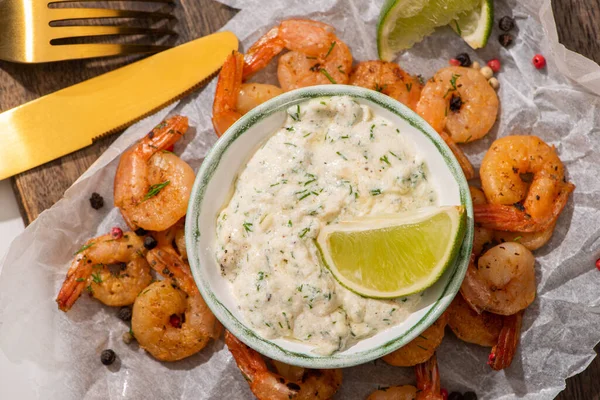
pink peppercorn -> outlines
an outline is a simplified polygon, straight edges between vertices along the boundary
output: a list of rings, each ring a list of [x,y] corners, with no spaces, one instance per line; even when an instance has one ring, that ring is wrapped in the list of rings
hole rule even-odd
[[[447,400],[448,398],[448,393],[447,389],[443,388],[442,388],[440,392],[440,393],[442,396],[443,400]]]
[[[123,232],[121,228],[117,227],[113,227],[111,230],[111,235],[113,239],[118,239],[122,238],[123,234]]]
[[[544,68],[546,66],[546,62],[545,57],[540,54],[536,54],[533,58],[532,61],[535,67],[535,68],[540,69]]]
[[[177,328],[181,328],[182,321],[180,316],[176,314],[172,314],[169,319],[170,324],[174,327]]]
[[[598,270],[600,270],[600,257],[598,260],[597,258],[595,265]]]
[[[499,72],[501,67],[501,64],[499,60],[497,59],[491,59],[487,64],[492,70],[495,73]]]
[[[453,58],[449,60],[449,64],[452,66],[459,66],[461,65],[460,61],[454,58]]]

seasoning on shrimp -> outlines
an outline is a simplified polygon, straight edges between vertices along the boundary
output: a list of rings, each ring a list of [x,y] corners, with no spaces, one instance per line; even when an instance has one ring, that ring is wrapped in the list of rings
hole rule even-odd
[[[414,366],[425,362],[431,358],[443,340],[445,328],[448,321],[448,313],[443,313],[436,322],[409,343],[397,350],[381,358],[390,365],[402,367]]]
[[[508,242],[493,247],[481,256],[476,263],[474,255],[469,265],[463,282],[461,286],[461,292],[465,300],[478,312],[487,311],[503,315],[511,315],[524,309],[532,303],[536,295],[535,272],[534,268],[535,260],[530,251],[521,244],[513,242]]]
[[[457,143],[470,142],[480,139],[487,134],[495,123],[498,111],[499,103],[496,93],[479,71],[472,68],[458,67],[449,67],[439,70],[423,89],[421,97],[417,106],[417,112],[438,132],[447,131],[453,141]],[[450,113],[449,110],[452,100],[456,103]],[[460,107],[456,108],[458,101],[453,99],[460,99]]]
[[[160,247],[149,251],[147,257],[149,264],[155,271],[163,276],[165,280],[152,283],[141,292],[135,301],[132,314],[132,330],[140,346],[147,351],[154,357],[162,361],[176,361],[190,356],[202,350],[210,340],[220,336],[221,327],[201,296],[193,279],[188,265],[178,256],[172,247]]]
[[[150,133],[129,149],[122,154],[115,176],[114,187],[114,200],[128,226],[133,230],[140,228],[146,230],[161,231],[171,226],[186,214],[188,201],[195,178],[194,172],[190,166],[174,154],[162,151],[177,142],[188,129],[187,117],[175,116],[156,126]]]
[[[131,232],[125,232],[121,238],[116,239],[110,234],[91,239],[77,252],[58,295],[56,300],[60,309],[67,312],[80,296],[83,290],[87,290],[92,296],[109,306],[124,306],[133,304],[139,292],[147,286],[152,280],[149,267],[144,256],[146,252],[142,239]],[[109,265],[119,264],[122,266],[114,273],[110,271]]]
[[[399,101],[414,110],[415,110],[421,94],[422,86],[417,78],[410,75],[401,69],[399,65],[392,62],[378,61],[367,61],[357,64],[350,77],[349,84],[359,86],[378,91],[391,97]]]
[[[250,386],[251,390],[258,400],[282,400],[294,399],[298,400],[321,399],[331,399],[342,384],[342,369],[307,370],[301,369],[302,374],[299,380],[291,381],[279,374],[269,371],[265,361],[259,353],[248,347],[227,331],[225,335],[225,342],[237,365]]]
[[[415,366],[415,370],[417,387],[407,385],[403,386],[395,386],[387,388],[381,388],[371,394],[366,400],[442,400],[446,398],[444,394],[444,389],[441,389],[441,383],[437,359],[435,352],[431,357],[424,362]]]
[[[474,215],[477,222],[491,229],[518,232],[539,232],[549,229],[556,221],[566,204],[570,194],[576,186],[565,181],[564,166],[556,153],[555,148],[548,145],[536,136],[508,136],[496,140],[485,155],[480,170],[482,186],[490,204],[474,206]],[[532,180],[528,183],[522,178],[526,174],[533,174]]]
[[[226,60],[220,72],[215,93],[213,104],[213,114],[212,121],[216,134],[220,136],[237,120],[244,114],[251,109],[268,100],[282,93],[281,89],[273,85],[254,83],[250,83],[246,84],[242,83],[242,74],[244,63],[244,56],[235,50]]]
[[[348,46],[335,35],[333,27],[321,22],[305,19],[290,19],[282,21],[280,25],[273,28],[250,47],[244,59],[244,67],[243,74],[244,78],[248,77],[264,67],[278,54],[285,49],[291,50],[280,57],[278,64],[278,78],[281,88],[286,91],[302,87],[334,83],[347,84],[352,65],[352,56]]]

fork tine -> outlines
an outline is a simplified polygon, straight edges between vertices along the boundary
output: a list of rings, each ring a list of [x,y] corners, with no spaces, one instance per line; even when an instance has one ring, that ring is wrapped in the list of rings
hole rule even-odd
[[[146,53],[155,53],[172,48],[172,46],[150,45],[120,44],[67,44],[65,45],[59,45],[51,46],[56,50],[51,61],[57,61],[75,59],[80,59],[100,57]]]
[[[58,39],[93,36],[116,35],[146,35],[150,34],[169,35],[177,35],[177,33],[169,29],[143,28],[134,27],[112,26],[56,26],[50,28],[51,38],[53,40]]]
[[[167,13],[127,10],[122,10],[99,8],[53,8],[48,10],[48,13],[50,17],[50,22],[65,20],[84,19],[119,18],[137,18],[160,19],[175,19],[174,15]]]

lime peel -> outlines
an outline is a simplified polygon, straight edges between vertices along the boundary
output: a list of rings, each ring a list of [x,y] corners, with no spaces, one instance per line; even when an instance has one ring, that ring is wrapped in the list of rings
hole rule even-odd
[[[382,8],[377,28],[377,40],[379,56],[382,60],[391,61],[398,52],[409,48],[434,31],[436,27],[445,26],[455,19],[462,12],[474,9],[483,0],[387,0]]]
[[[451,27],[471,48],[476,49],[484,47],[487,43],[492,31],[494,14],[493,0],[481,0],[481,4],[471,10],[459,14],[450,24]]]

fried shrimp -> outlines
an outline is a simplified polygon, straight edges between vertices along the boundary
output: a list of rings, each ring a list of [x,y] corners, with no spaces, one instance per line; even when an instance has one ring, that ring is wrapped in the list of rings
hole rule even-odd
[[[407,367],[416,365],[422,363],[431,358],[435,351],[441,343],[444,336],[445,328],[448,321],[448,315],[444,312],[437,321],[417,337],[407,344],[399,349],[381,358],[388,364],[401,367]]]
[[[473,207],[476,221],[491,229],[518,232],[538,232],[547,230],[554,224],[565,206],[571,192],[575,189],[574,185],[565,181],[564,168],[553,146],[549,146],[536,136],[507,136],[495,141],[484,157],[480,171],[482,186],[490,204]],[[528,175],[532,175],[532,180],[525,179]]]
[[[386,388],[381,388],[371,394],[366,400],[442,400],[441,387],[441,382],[435,353],[426,361],[416,366],[415,368],[417,388],[409,385],[401,386],[397,386]]]
[[[115,239],[109,234],[91,239],[78,251],[70,267],[65,280],[56,299],[60,310],[67,312],[85,289],[94,297],[109,306],[123,306],[133,304],[140,291],[150,284],[152,278],[149,267],[144,256],[146,251],[142,239],[132,232],[125,232],[121,238]],[[113,273],[108,266],[115,266]]]
[[[334,33],[333,27],[321,22],[304,19],[290,19],[281,22],[279,26],[274,27],[250,47],[244,58],[243,78],[248,77],[264,67],[278,54],[285,49],[291,50],[280,57],[278,65],[278,77],[281,88],[286,91],[302,87],[334,83],[347,84],[352,65],[352,56],[348,47]]]
[[[476,262],[476,257],[473,255],[460,290],[464,298],[474,310],[478,312],[487,311],[502,315],[511,315],[526,308],[535,298],[536,293],[535,274],[534,268],[535,260],[530,251],[521,244],[513,242],[508,242],[493,247],[485,253]]]
[[[459,292],[448,309],[449,317],[448,325],[457,337],[466,342],[476,344],[485,347],[493,347],[487,362],[493,369],[500,370],[509,367],[511,363],[517,348],[521,330],[522,310],[515,315],[503,316],[487,312],[479,314],[472,309]]]
[[[499,315],[487,312],[483,312],[479,314],[473,310],[459,292],[448,309],[449,318],[448,325],[454,334],[463,341],[486,347],[491,347],[497,344],[499,335],[503,325],[503,317]]]
[[[152,234],[157,241],[157,247],[173,247],[183,260],[187,260],[187,254],[185,242],[185,218],[183,218],[178,221],[172,226],[164,231],[158,232]]]
[[[149,264],[155,271],[164,276],[165,280],[153,283],[140,293],[134,304],[132,314],[132,330],[140,346],[157,359],[163,361],[176,361],[190,356],[200,351],[206,346],[210,339],[217,339],[220,335],[221,327],[201,296],[190,273],[189,268],[173,250],[161,247],[149,251],[147,257]]]
[[[465,143],[480,139],[486,135],[495,123],[498,112],[499,102],[495,91],[489,84],[486,78],[476,69],[460,67],[448,67],[440,70],[428,81],[423,89],[421,97],[417,105],[417,112],[438,132],[447,131],[454,143]]]
[[[172,153],[164,151],[178,141],[188,129],[187,117],[175,116],[163,122],[156,127],[147,135],[122,155],[116,172],[114,183],[114,200],[128,226],[133,230],[140,228],[155,231],[163,231],[175,223],[186,214],[188,201],[195,178],[194,171],[188,164]]]
[[[213,115],[212,120],[214,129],[219,137],[236,121],[244,114],[251,109],[276,96],[283,92],[279,87],[272,85],[256,83],[250,83],[246,84],[242,83],[242,73],[244,66],[244,56],[235,50],[226,60],[220,72],[217,84],[213,106]]]
[[[359,86],[378,91],[391,97],[401,102],[413,110],[415,110],[421,95],[422,86],[418,78],[413,77],[400,68],[399,64],[376,60],[361,62],[356,65],[350,77],[350,85]]]
[[[337,391],[341,385],[342,379],[342,369],[332,369],[322,370],[306,369],[303,376],[298,381],[291,381],[269,370],[265,361],[260,354],[247,346],[233,336],[230,332],[226,332],[225,341],[243,375],[248,382],[253,393],[260,400],[286,400],[293,399],[297,400],[310,399],[330,399]]]

